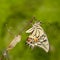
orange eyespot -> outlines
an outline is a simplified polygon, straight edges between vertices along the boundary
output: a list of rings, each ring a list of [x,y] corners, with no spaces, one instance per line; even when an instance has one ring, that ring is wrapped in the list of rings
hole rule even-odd
[[[38,38],[34,38],[34,42],[38,42]]]
[[[27,41],[30,42],[33,40],[30,38],[28,38]]]

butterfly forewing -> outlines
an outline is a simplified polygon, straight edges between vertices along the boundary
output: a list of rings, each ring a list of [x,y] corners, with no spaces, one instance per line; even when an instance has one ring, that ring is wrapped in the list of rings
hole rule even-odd
[[[25,32],[27,33],[29,33],[33,32],[33,27],[29,29]]]

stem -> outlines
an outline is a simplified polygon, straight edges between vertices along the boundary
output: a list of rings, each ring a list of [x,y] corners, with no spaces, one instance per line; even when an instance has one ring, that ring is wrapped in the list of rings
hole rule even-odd
[[[26,30],[30,25],[31,23],[32,25],[33,20],[36,20],[35,17],[32,17],[31,21],[30,19],[29,21],[24,27],[22,30],[22,32],[21,30],[19,34],[22,34],[24,30]]]

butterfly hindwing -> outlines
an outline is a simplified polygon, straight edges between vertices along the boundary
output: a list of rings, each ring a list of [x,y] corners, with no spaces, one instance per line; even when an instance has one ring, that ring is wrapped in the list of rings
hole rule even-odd
[[[42,48],[47,52],[49,51],[49,44],[48,39],[45,33],[40,37],[39,42],[40,42],[40,46],[38,43],[37,45]]]
[[[37,42],[37,46],[43,48],[47,53],[49,50],[49,44],[47,36],[42,27],[39,26],[40,29],[39,30],[36,26],[37,30],[36,28],[36,37],[38,37],[39,41],[37,41],[41,43],[39,45]]]

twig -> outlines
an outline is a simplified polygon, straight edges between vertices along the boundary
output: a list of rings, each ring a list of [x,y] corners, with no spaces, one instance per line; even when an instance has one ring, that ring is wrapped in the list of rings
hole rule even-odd
[[[32,18],[23,29],[22,31],[20,31],[20,34],[17,35],[17,36],[14,37],[14,39],[11,41],[11,43],[8,45],[8,47],[6,48],[6,50],[3,51],[2,56],[0,57],[0,60],[3,60],[4,58],[6,58],[6,60],[9,60],[9,58],[8,58],[8,51],[12,50],[16,46],[17,43],[21,41],[21,35],[20,35],[23,32],[23,30],[25,30],[27,26],[28,27],[30,23],[31,24],[35,18],[35,17],[32,17]],[[9,33],[12,34],[10,31],[10,30],[8,30]],[[6,25],[7,26],[7,25]],[[8,29],[8,28],[7,28]],[[7,59],[8,58],[8,59]]]

